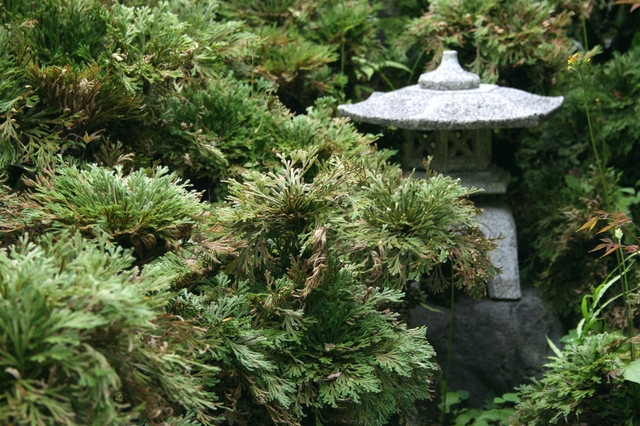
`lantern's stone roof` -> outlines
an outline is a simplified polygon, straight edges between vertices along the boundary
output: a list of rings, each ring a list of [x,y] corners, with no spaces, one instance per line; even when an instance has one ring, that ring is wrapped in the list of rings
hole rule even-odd
[[[436,130],[531,127],[535,126],[558,109],[563,103],[564,97],[550,97],[535,95],[520,90],[479,83],[478,75],[462,70],[457,60],[457,51],[446,51],[440,66],[434,71],[422,75],[419,80],[419,84],[386,93],[374,92],[366,101],[337,107],[339,113],[354,120],[385,126],[392,126],[405,129],[426,130]]]

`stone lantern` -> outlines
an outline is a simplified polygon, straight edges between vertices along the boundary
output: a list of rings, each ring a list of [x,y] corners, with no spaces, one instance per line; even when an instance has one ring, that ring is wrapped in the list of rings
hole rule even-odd
[[[520,90],[481,83],[478,75],[463,70],[458,62],[456,51],[445,51],[440,66],[435,70],[421,75],[418,84],[387,93],[375,92],[366,101],[338,107],[339,114],[358,121],[404,129],[405,139],[402,162],[405,169],[421,169],[423,158],[433,156],[431,167],[435,171],[461,179],[462,185],[484,189],[484,194],[505,194],[509,177],[508,173],[491,163],[491,129],[504,128],[533,127],[561,107],[564,97],[548,97],[531,94]],[[479,219],[479,226],[486,237],[504,236],[493,256],[493,264],[503,268],[503,273],[488,282],[488,295],[494,299],[512,300],[521,298],[515,225],[512,213],[506,204],[494,198],[487,197],[475,203],[484,209]]]

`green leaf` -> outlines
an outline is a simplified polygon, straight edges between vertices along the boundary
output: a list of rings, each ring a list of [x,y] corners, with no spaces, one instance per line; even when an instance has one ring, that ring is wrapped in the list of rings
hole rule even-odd
[[[580,339],[582,339],[582,338],[586,332],[585,330],[584,332],[584,326],[586,322],[585,318],[582,318],[576,328],[577,337]]]
[[[517,393],[507,393],[503,395],[502,396],[502,397],[505,401],[517,403],[520,402],[520,399]]]
[[[560,342],[566,344],[571,343],[578,338],[578,333],[576,329],[571,329],[573,330],[569,330],[567,334],[563,336],[560,340]]]
[[[403,70],[410,73],[411,73],[411,70],[409,68],[402,64],[394,61],[385,61],[382,66],[389,67]]]
[[[421,307],[435,313],[445,314],[444,313],[441,309],[436,308],[425,303],[420,303],[420,307]]]
[[[564,176],[565,182],[569,187],[570,188],[577,191],[580,190],[580,182],[575,176],[571,175],[566,175]]]
[[[634,382],[640,384],[640,359],[636,359],[636,360],[629,363],[621,368],[623,375],[624,379],[628,381]]]
[[[447,392],[444,403],[445,405],[445,412],[448,413],[451,411],[451,406],[457,404],[461,402],[469,396],[468,392],[463,390],[461,391],[451,392]],[[442,403],[438,404],[438,406],[442,410]]]
[[[375,71],[375,70],[373,67],[369,66],[362,66],[362,70],[365,74],[367,76],[367,80],[370,80],[373,75]]]
[[[550,340],[548,336],[546,336],[547,341],[549,345],[558,358],[563,358],[563,354],[561,350]]]
[[[591,295],[587,295],[582,298],[581,308],[582,314],[585,320],[590,318],[590,309],[588,304],[588,300],[594,297]]]

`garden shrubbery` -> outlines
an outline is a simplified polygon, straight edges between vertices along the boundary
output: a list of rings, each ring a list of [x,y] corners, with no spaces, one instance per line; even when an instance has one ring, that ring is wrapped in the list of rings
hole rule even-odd
[[[57,236],[49,234],[31,243],[26,239],[0,253],[0,387],[2,394],[0,417],[3,424],[55,424],[76,425],[99,424],[126,424],[142,417],[156,423],[190,409],[205,421],[212,421],[221,411],[217,396],[203,385],[216,381],[217,367],[198,362],[196,355],[205,347],[196,340],[193,327],[182,318],[166,313],[163,308],[169,301],[169,281],[167,277],[141,278],[137,269],[132,268],[133,258],[121,249],[109,244],[105,234],[89,240],[76,233],[63,232]]]
[[[486,255],[495,245],[481,237],[471,221],[476,211],[467,200],[469,192],[453,180],[435,175],[423,181],[403,177],[400,169],[372,145],[375,136],[359,134],[347,120],[334,118],[335,100],[317,96],[329,90],[312,91],[303,106],[304,115],[293,115],[278,99],[301,76],[334,72],[324,66],[352,51],[339,36],[340,22],[327,22],[321,39],[279,46],[277,36],[223,17],[241,11],[213,1],[115,2],[53,0],[37,3],[5,2],[2,7],[1,96],[2,248],[0,255],[0,367],[0,424],[268,424],[384,424],[392,418],[407,419],[414,411],[414,400],[430,398],[437,371],[425,329],[408,329],[397,312],[413,301],[404,301],[407,282],[455,260],[459,266],[454,284],[477,296],[484,294],[484,282],[491,271]],[[299,48],[321,67],[294,63],[294,68],[277,68]],[[326,19],[325,8],[351,17],[349,5],[338,2],[312,10],[316,20]],[[373,34],[369,7],[356,1],[363,34]],[[448,284],[434,274],[433,285],[438,290]],[[303,28],[289,27],[289,38]],[[360,55],[372,50],[359,46]]]
[[[475,192],[430,171],[424,180],[403,173],[392,161],[394,152],[376,148],[386,136],[360,133],[348,120],[335,117],[336,104],[366,98],[372,90],[390,90],[414,83],[425,67],[433,65],[444,48],[459,49],[463,63],[486,79],[542,93],[559,93],[567,97],[560,114],[538,130],[497,134],[497,142],[513,135],[513,198],[527,267],[525,279],[536,284],[553,309],[566,315],[587,312],[594,318],[607,312],[626,312],[627,321],[595,321],[589,325],[593,333],[570,342],[540,382],[522,389],[516,415],[520,425],[579,419],[595,424],[610,420],[634,421],[630,401],[639,397],[627,355],[630,337],[606,332],[620,323],[632,335],[636,286],[626,285],[623,295],[594,314],[583,303],[611,271],[627,278],[635,276],[631,256],[619,263],[598,261],[587,252],[595,245],[591,237],[573,232],[598,210],[638,212],[638,32],[628,30],[635,16],[625,5],[606,9],[594,1],[169,0],[155,1],[47,0],[41,2],[5,1],[0,5],[0,425],[403,424],[413,417],[416,400],[430,399],[439,374],[425,328],[408,329],[406,310],[426,297],[408,284],[419,279],[435,294],[452,285],[474,297],[483,297],[486,280],[497,271],[489,263],[495,241],[485,239],[474,224],[476,211],[468,196]],[[566,57],[589,37],[606,47],[582,75],[566,73]],[[590,108],[597,131],[592,139],[584,107]]]

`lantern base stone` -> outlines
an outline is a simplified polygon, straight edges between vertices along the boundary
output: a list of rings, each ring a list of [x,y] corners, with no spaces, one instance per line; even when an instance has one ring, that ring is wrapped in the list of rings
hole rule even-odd
[[[498,248],[491,254],[493,266],[502,268],[502,274],[495,275],[488,283],[488,296],[495,300],[516,300],[521,298],[521,292],[518,261],[516,227],[512,212],[503,201],[489,199],[475,201],[476,206],[484,209],[478,217],[478,226],[485,237],[492,238],[504,237],[498,241]]]

